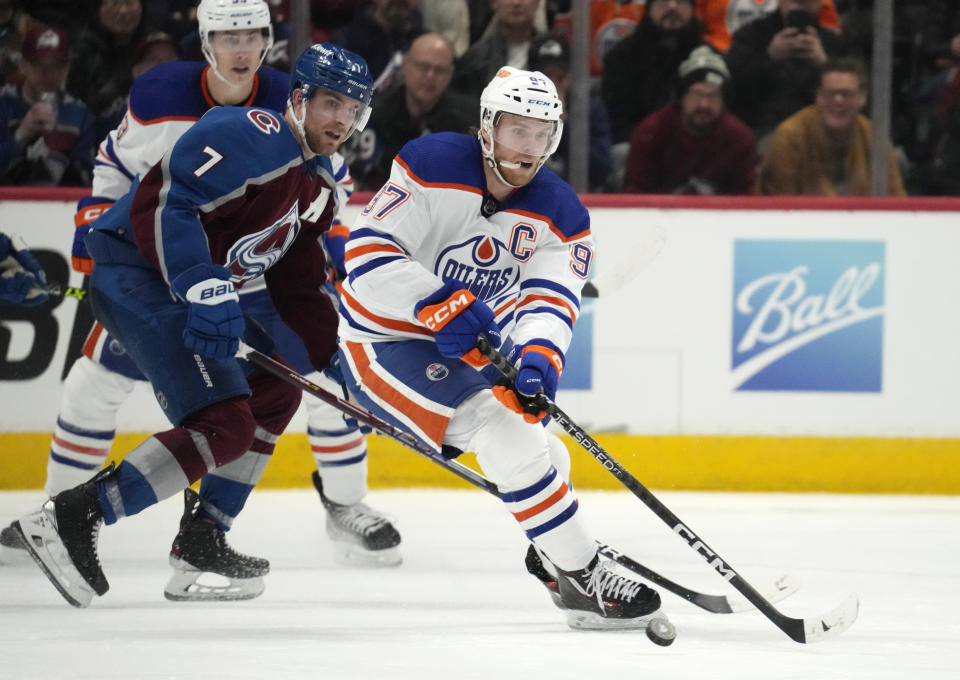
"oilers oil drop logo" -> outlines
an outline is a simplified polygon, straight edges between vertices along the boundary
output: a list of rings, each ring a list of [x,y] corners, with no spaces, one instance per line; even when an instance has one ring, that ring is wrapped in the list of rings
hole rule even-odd
[[[449,247],[442,251],[437,259],[434,272],[445,281],[457,280],[478,299],[483,300],[493,299],[518,281],[519,270],[514,258],[504,244],[492,236],[481,234]]]

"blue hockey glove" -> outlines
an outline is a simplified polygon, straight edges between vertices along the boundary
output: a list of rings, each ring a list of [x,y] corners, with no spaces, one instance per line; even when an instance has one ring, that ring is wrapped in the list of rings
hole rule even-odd
[[[26,249],[16,249],[9,238],[0,232],[0,301],[28,306],[40,305],[48,299],[46,274],[32,253]]]
[[[451,281],[431,295],[417,303],[414,310],[418,320],[433,332],[438,351],[445,357],[458,358],[476,367],[489,363],[476,347],[478,335],[483,333],[494,347],[499,348],[501,341],[501,332],[492,310],[456,281]]]
[[[541,421],[547,415],[536,397],[541,393],[550,400],[554,401],[558,381],[563,368],[563,357],[549,342],[542,340],[534,340],[526,344],[515,346],[507,358],[511,361],[520,356],[517,375],[512,390],[508,384],[500,383],[491,389],[499,401],[512,410],[522,415],[527,422],[533,423]]]
[[[203,264],[194,266],[177,276],[171,283],[171,288],[177,297],[188,303],[189,308],[186,326],[182,335],[185,346],[199,355],[217,358],[227,358],[235,355],[239,346],[239,339],[244,333],[245,325],[238,295],[234,286],[229,280],[231,271],[221,266]]]

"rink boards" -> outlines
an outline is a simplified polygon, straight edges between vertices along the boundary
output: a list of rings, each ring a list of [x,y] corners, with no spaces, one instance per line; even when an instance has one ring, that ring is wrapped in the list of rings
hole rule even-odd
[[[599,298],[584,301],[557,402],[642,481],[653,488],[751,490],[960,493],[960,353],[956,349],[960,279],[953,260],[960,247],[957,200],[765,199],[587,196],[597,243],[594,272],[601,289]],[[86,331],[85,303],[69,295],[51,309],[24,312],[1,309],[0,418],[0,488],[39,487],[62,378]],[[32,192],[1,190],[0,224],[6,232],[20,232],[41,255],[53,279],[80,288],[83,280],[68,267],[74,194]],[[371,486],[401,486],[457,483],[450,474],[378,438],[371,440]],[[306,486],[312,464],[300,414],[281,444],[263,482],[271,486]],[[148,389],[138,389],[120,413],[120,432],[145,433],[166,427]],[[577,454],[574,482],[585,488],[612,488],[616,481],[588,456]],[[643,271],[632,271],[659,229],[667,235],[664,249]],[[117,442],[122,452],[142,433]],[[346,222],[363,204],[350,204]]]

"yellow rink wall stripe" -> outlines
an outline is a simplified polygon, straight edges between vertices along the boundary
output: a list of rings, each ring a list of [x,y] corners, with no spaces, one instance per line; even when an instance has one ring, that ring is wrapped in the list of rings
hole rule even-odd
[[[597,435],[597,441],[642,483],[652,489],[699,490],[925,494],[960,494],[960,439],[920,439],[791,437],[641,436],[617,434]],[[369,481],[371,488],[421,487],[466,488],[470,486],[442,468],[386,438],[369,436]],[[43,486],[50,433],[0,433],[0,489],[35,489]],[[309,476],[314,464],[305,434],[284,434],[261,482],[261,488],[301,488],[310,486]],[[567,445],[573,460],[573,484],[580,489],[620,489],[615,478],[568,438]],[[120,456],[144,439],[147,434],[119,434],[112,453]],[[463,461],[475,466],[470,454]]]

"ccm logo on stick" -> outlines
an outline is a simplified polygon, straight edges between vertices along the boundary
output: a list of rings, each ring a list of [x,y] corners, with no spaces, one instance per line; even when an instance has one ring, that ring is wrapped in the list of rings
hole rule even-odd
[[[689,543],[695,552],[699,553],[708,563],[715,570],[725,579],[729,581],[736,575],[736,571],[729,567],[711,550],[688,528],[683,523],[678,523],[672,530]]]

